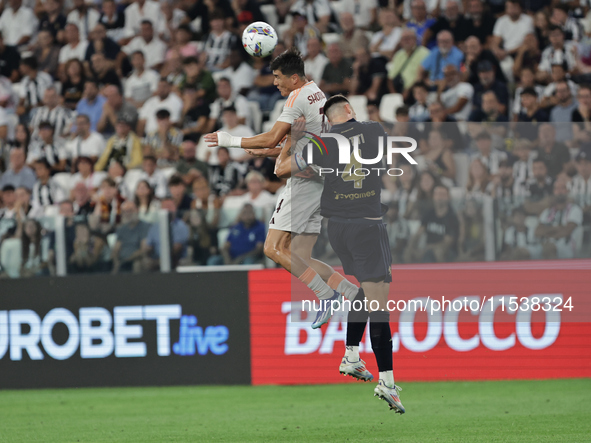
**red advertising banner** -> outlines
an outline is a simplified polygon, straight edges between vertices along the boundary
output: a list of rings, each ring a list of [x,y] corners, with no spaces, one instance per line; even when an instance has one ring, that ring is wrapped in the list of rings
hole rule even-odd
[[[591,377],[591,318],[590,261],[560,261],[554,262],[490,263],[398,266],[393,268],[393,281],[390,298],[401,311],[391,310],[395,379],[404,381],[531,379]],[[283,270],[264,270],[249,272],[252,384],[311,384],[347,382],[352,379],[340,375],[337,369],[344,352],[346,328],[345,314],[335,315],[329,324],[318,330],[310,329],[310,314],[302,310],[302,294],[306,292]],[[442,309],[404,310],[400,303],[427,299],[450,303]],[[376,378],[377,370],[367,330],[360,347],[361,355]],[[465,299],[480,303],[481,309],[460,304]],[[541,304],[528,309],[532,302]]]

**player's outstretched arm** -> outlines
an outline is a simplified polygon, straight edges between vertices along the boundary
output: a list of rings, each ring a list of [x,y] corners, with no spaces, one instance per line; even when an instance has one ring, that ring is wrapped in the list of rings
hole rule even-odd
[[[270,131],[251,137],[237,137],[225,132],[217,132],[204,135],[205,141],[209,147],[221,146],[229,148],[235,147],[238,148],[250,149],[263,148],[270,149],[275,148],[282,139],[286,136],[292,127],[289,123],[277,121]]]

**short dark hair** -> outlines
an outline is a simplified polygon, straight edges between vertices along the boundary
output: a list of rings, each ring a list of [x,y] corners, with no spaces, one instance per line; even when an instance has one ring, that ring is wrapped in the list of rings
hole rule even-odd
[[[405,105],[403,105],[396,109],[395,114],[397,116],[408,116],[409,114],[409,107]]]
[[[142,19],[144,20],[141,20],[141,25],[142,25],[146,24],[151,26],[153,29],[153,24],[151,20],[146,19]]]
[[[136,55],[141,55],[145,60],[145,55],[143,51],[141,50],[136,50],[135,52],[134,50],[130,56],[132,57]]]
[[[52,129],[50,130],[54,131],[54,126],[48,121],[41,121],[38,126],[39,130],[44,129]]]
[[[560,26],[552,24],[551,24],[548,29],[549,34],[550,33],[554,31],[560,31],[563,35],[565,34],[564,30]]]
[[[44,166],[47,170],[51,170],[51,166],[47,160],[46,158],[39,158],[41,159],[37,159],[34,163],[36,165],[40,165]]]
[[[21,65],[24,65],[30,68],[30,69],[37,70],[38,68],[38,62],[36,58],[31,56],[32,57],[27,57],[22,59],[21,61]]]
[[[417,88],[417,87],[420,88],[424,89],[426,91],[430,90],[426,83],[422,82],[416,82],[416,83],[412,85],[412,89]]]
[[[159,109],[156,113],[155,115],[157,120],[161,120],[165,119],[170,118],[171,114],[170,113],[167,109]]]
[[[184,185],[184,182],[181,176],[180,176],[176,174],[170,177],[168,185],[171,186],[175,186]]]
[[[526,95],[530,95],[535,97],[539,96],[538,95],[536,91],[533,87],[527,87],[525,88],[524,88],[520,95],[521,96]]]
[[[305,73],[304,62],[300,52],[294,47],[292,47],[278,56],[271,62],[270,67],[272,71],[278,70],[284,75],[290,77],[295,74],[301,77],[305,77]]]
[[[579,85],[579,91],[583,89],[591,90],[591,84],[585,83]]]
[[[90,119],[88,115],[84,114],[78,114],[76,118],[81,118],[85,120],[86,122],[90,124]]]
[[[195,64],[199,64],[199,61],[197,57],[193,56],[189,56],[184,59],[182,63],[184,65]]]
[[[232,112],[236,113],[237,112],[236,108],[232,105],[231,105],[224,108],[223,107],[222,113],[227,112]]]
[[[330,111],[330,107],[331,108],[336,105],[343,103],[349,104],[349,103],[348,99],[344,96],[340,94],[338,94],[331,97],[325,102],[324,109],[324,113],[329,119],[328,115]]]
[[[8,184],[4,186],[1,191],[4,192],[13,192],[15,191],[15,187],[12,185],[10,184]]]
[[[147,160],[153,162],[153,163],[157,163],[157,160],[155,156],[149,155],[147,155],[143,157],[144,162],[145,161]]]
[[[113,178],[109,177],[107,177],[102,180],[101,185],[106,184],[110,187],[112,188],[116,188],[117,186],[117,185]]]

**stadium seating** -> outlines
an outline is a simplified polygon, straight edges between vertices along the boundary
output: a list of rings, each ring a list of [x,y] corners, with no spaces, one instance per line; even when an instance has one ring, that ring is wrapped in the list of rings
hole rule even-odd
[[[348,99],[357,116],[357,120],[361,121],[365,121],[369,119],[369,116],[367,110],[367,97],[363,95],[353,95],[348,97]]]

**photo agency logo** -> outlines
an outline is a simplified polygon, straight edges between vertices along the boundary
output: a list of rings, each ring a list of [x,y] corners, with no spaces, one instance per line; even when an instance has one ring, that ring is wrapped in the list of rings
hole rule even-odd
[[[307,164],[314,164],[314,155],[335,155],[327,149],[326,139],[335,139],[338,149],[338,163],[342,168],[319,167],[319,172],[321,176],[330,174],[355,176],[361,179],[373,173],[379,176],[386,174],[393,176],[399,176],[403,174],[403,170],[394,166],[394,154],[399,154],[412,165],[418,164],[410,154],[417,149],[417,141],[411,137],[399,136],[378,137],[378,143],[376,155],[372,158],[363,158],[359,144],[365,144],[365,137],[363,132],[348,138],[341,134],[335,133],[323,133],[319,136],[309,131],[304,131],[303,138],[308,139],[306,158]],[[370,150],[364,149],[365,153]]]

